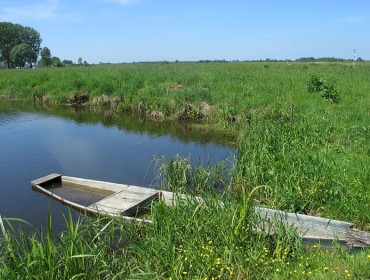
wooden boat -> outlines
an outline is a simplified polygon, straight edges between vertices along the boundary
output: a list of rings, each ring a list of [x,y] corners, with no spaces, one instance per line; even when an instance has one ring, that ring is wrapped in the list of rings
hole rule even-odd
[[[51,174],[31,182],[34,190],[41,192],[62,203],[73,208],[88,214],[101,215],[107,215],[115,217],[120,217],[127,221],[131,221],[148,223],[152,223],[152,220],[135,218],[138,214],[146,209],[146,206],[154,200],[163,200],[167,205],[175,206],[175,193],[137,186],[120,184],[85,179],[59,175],[61,174]],[[263,230],[273,234],[271,225],[281,225],[290,230],[294,230],[302,239],[302,243],[307,246],[311,246],[315,244],[319,244],[323,247],[332,247],[336,244],[340,244],[348,250],[360,249],[370,246],[370,232],[360,231],[354,228],[354,224],[346,222],[311,216],[281,211],[259,207],[253,207],[258,219],[258,230]],[[194,197],[201,203],[202,197]]]

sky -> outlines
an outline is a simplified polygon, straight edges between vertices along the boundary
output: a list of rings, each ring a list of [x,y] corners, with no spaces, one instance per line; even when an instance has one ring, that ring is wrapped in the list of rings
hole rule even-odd
[[[39,32],[43,41],[41,46],[49,48],[53,56],[77,62],[79,57],[90,63],[112,63],[150,61],[174,61],[223,60],[296,59],[302,57],[334,57],[350,59],[354,57],[353,50],[356,49],[356,56],[370,61],[370,0],[211,0],[52,0],[0,0],[0,22],[6,21],[32,27]]]

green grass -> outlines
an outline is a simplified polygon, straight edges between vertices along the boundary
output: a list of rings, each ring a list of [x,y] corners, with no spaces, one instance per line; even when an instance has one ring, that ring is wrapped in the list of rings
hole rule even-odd
[[[316,118],[330,118],[336,113],[335,119],[342,123],[351,121],[368,120],[367,103],[368,95],[367,86],[370,81],[368,73],[370,64],[362,63],[353,67],[343,64],[314,64],[294,63],[290,65],[279,63],[271,63],[267,69],[262,63],[173,63],[171,64],[134,64],[79,67],[1,70],[0,83],[0,96],[30,99],[40,102],[55,104],[78,103],[88,101],[89,105],[108,106],[119,111],[139,112],[152,117],[178,118],[182,116],[187,119],[217,124],[226,128],[242,127],[252,119],[273,119],[287,117],[291,103],[295,105],[297,116],[304,116],[309,121]],[[313,75],[317,75],[334,85],[339,95],[340,101],[337,105],[326,102],[317,94],[308,92],[308,85]]]
[[[275,224],[277,235],[272,237],[254,231],[255,221],[250,206],[257,205],[354,222],[357,228],[369,231],[370,227],[370,144],[369,77],[370,63],[360,63],[353,67],[343,64],[291,64],[273,63],[266,67],[260,63],[181,63],[177,64],[137,64],[67,68],[61,69],[1,70],[0,83],[0,95],[53,104],[79,103],[88,100],[88,106],[104,106],[117,111],[137,112],[148,116],[197,122],[198,129],[208,126],[235,131],[239,134],[237,157],[214,166],[192,164],[188,158],[157,159],[158,177],[164,189],[201,194],[205,197],[205,205],[200,206],[192,200],[181,202],[179,207],[170,208],[160,203],[153,204],[150,210],[156,226],[128,225],[105,219],[78,221],[66,220],[68,231],[57,237],[48,229],[46,233],[25,234],[2,227],[3,235],[0,248],[0,278],[9,279],[113,279],[254,279],[370,279],[370,250],[349,254],[340,249],[325,251],[316,246],[304,251],[297,237]],[[313,77],[326,81],[317,92],[309,90]],[[335,97],[334,103],[327,99],[333,92]]]

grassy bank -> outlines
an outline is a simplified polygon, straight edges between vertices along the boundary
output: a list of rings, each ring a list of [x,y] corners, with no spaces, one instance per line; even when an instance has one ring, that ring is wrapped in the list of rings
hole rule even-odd
[[[202,207],[190,200],[175,208],[169,208],[161,204],[152,205],[151,214],[155,222],[155,227],[124,225],[116,221],[103,220],[72,223],[68,220],[69,231],[57,237],[51,233],[17,236],[4,228],[0,254],[0,278],[29,278],[40,275],[40,279],[50,278],[101,279],[248,279],[370,279],[370,250],[348,255],[339,248],[333,251],[321,250],[319,245],[303,251],[295,235],[275,225],[277,234],[273,237],[254,232],[255,218],[250,210],[251,205],[265,205],[269,207],[354,222],[359,229],[370,231],[370,120],[369,101],[370,65],[358,63],[355,68],[342,64],[310,64],[214,63],[208,64],[180,63],[176,64],[137,64],[56,69],[10,70],[2,71],[0,78],[0,95],[10,98],[22,98],[50,104],[83,103],[87,106],[105,106],[117,111],[136,112],[150,117],[184,120],[239,131],[238,154],[230,170],[222,163],[216,166],[194,166],[186,159],[176,158],[158,162],[158,174],[163,187],[185,192],[190,189],[205,196],[207,207]],[[214,192],[222,187],[225,192]]]
[[[295,105],[295,115],[307,117],[307,121],[318,118],[331,118],[335,114],[335,120],[341,123],[349,121],[359,121],[369,114],[365,108],[368,97],[369,72],[370,64],[364,63],[353,67],[343,64],[310,64],[294,63],[290,65],[279,63],[174,63],[170,64],[142,64],[108,65],[79,67],[2,70],[0,78],[0,97],[30,99],[39,102],[55,104],[84,104],[110,107],[114,110],[136,112],[155,118],[173,118],[211,123],[215,123],[223,127],[243,127],[244,124],[256,119],[282,119],[289,116],[291,103]],[[307,88],[311,77],[316,74],[328,81],[333,82],[340,95],[340,102],[335,106],[323,102],[318,94],[309,93]],[[360,107],[366,114],[361,114]]]
[[[205,195],[205,204],[201,207],[192,199],[179,202],[179,207],[171,208],[161,203],[152,204],[151,211],[155,225],[122,224],[119,220],[100,219],[72,221],[67,216],[66,221],[68,229],[65,233],[57,236],[50,230],[51,220],[49,216],[49,226],[44,234],[35,233],[31,235],[25,233],[17,234],[2,227],[4,237],[1,241],[0,254],[0,279],[7,279],[370,279],[370,250],[350,254],[338,248],[330,251],[321,249],[319,245],[303,250],[298,239],[294,234],[277,225],[271,225],[271,230],[276,232],[275,236],[270,236],[263,232],[255,232],[255,218],[251,211],[249,197],[239,198],[225,194],[221,196]],[[1,220],[0,226],[8,221]]]

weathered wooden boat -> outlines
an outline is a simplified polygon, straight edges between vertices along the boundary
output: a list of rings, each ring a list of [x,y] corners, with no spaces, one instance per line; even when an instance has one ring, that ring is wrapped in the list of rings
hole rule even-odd
[[[105,182],[59,175],[61,174],[51,174],[33,181],[32,186],[34,190],[41,192],[62,203],[68,206],[88,214],[101,215],[106,215],[116,217],[120,217],[126,221],[131,221],[147,223],[152,223],[152,220],[137,218],[138,214],[146,209],[146,206],[155,200],[163,200],[167,205],[174,206],[176,193],[137,186]],[[311,246],[314,244],[319,244],[323,247],[332,247],[336,244],[340,244],[345,248],[349,250],[361,249],[370,246],[370,232],[360,231],[354,228],[354,224],[346,222],[318,217],[286,212],[259,207],[253,207],[258,219],[258,230],[262,230],[271,232],[271,225],[282,225],[289,230],[295,231],[302,239],[304,245]],[[203,201],[201,197],[195,197],[199,202]]]

